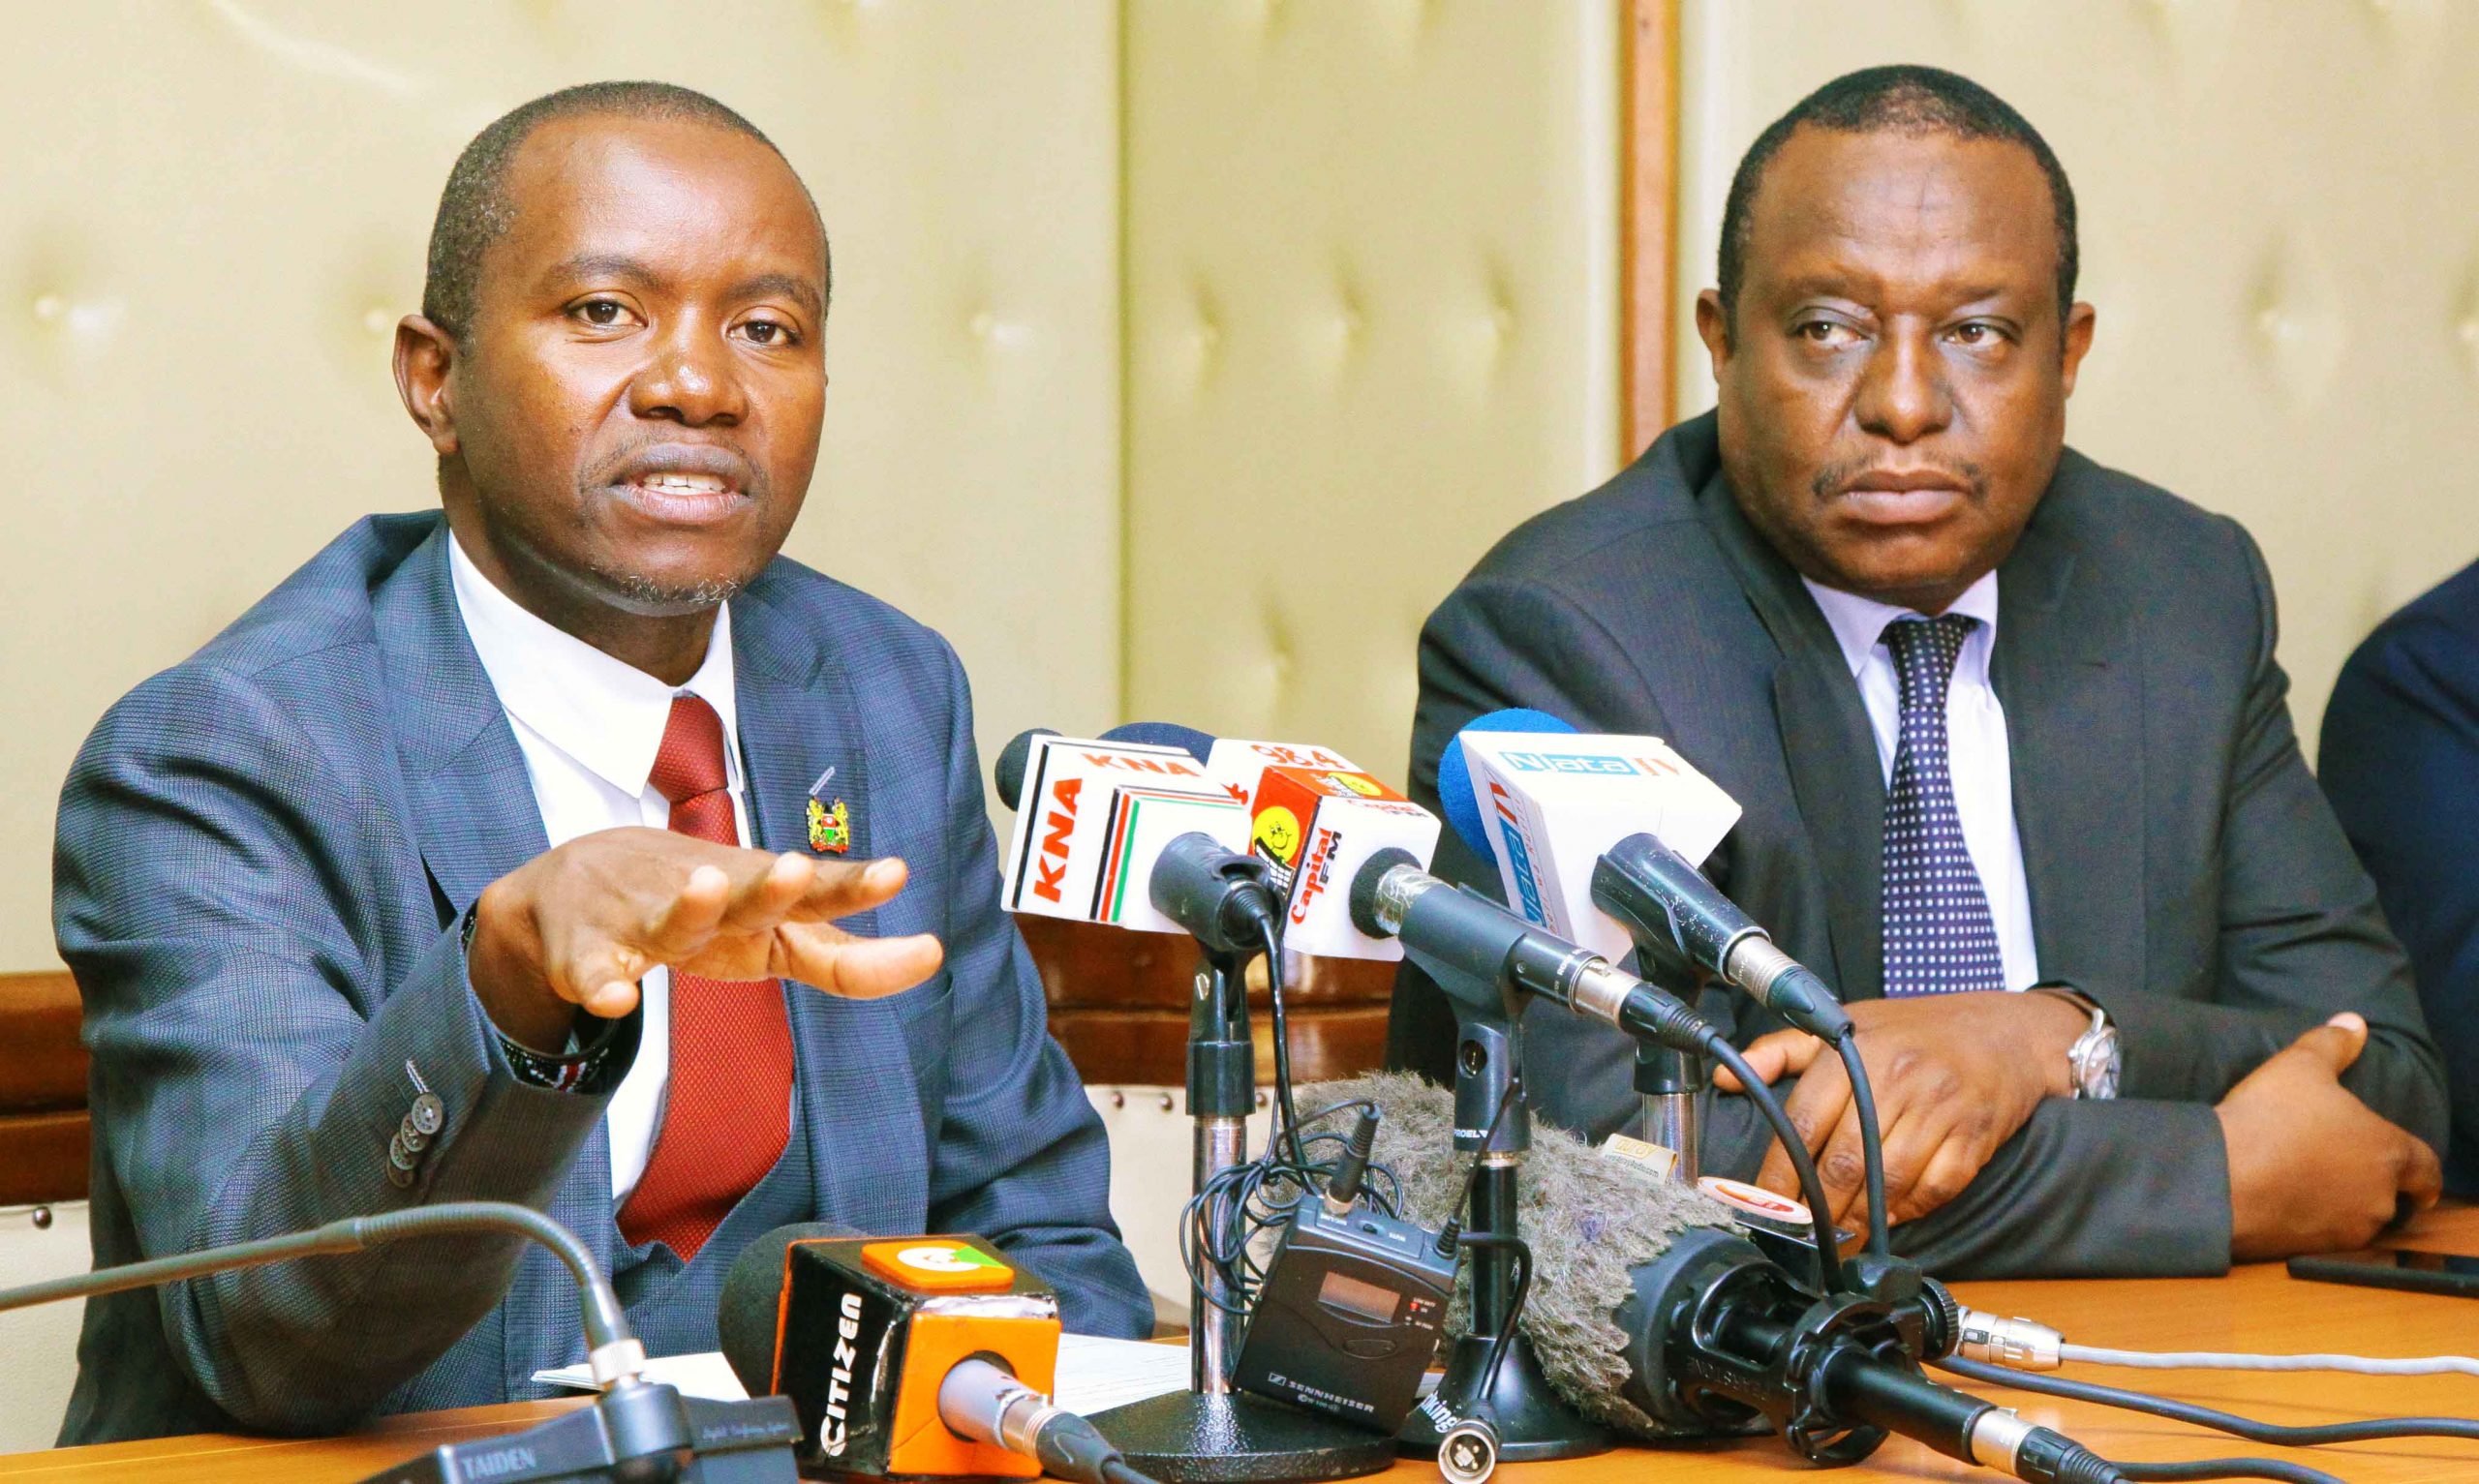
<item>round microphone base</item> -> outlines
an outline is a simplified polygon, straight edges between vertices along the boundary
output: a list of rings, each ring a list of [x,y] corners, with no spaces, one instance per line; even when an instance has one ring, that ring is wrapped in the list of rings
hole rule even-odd
[[[1551,1389],[1527,1340],[1517,1335],[1484,1402],[1475,1400],[1487,1368],[1491,1341],[1468,1335],[1454,1342],[1443,1378],[1433,1395],[1415,1408],[1399,1435],[1400,1452],[1415,1456],[1436,1456],[1444,1436],[1464,1420],[1479,1414],[1492,1425],[1499,1438],[1498,1457],[1505,1462],[1530,1462],[1586,1457],[1610,1450],[1616,1440],[1609,1431],[1579,1416]]]
[[[1165,1484],[1259,1484],[1263,1481],[1321,1481],[1358,1477],[1386,1470],[1397,1459],[1396,1439],[1245,1393],[1209,1395],[1181,1390],[1095,1413],[1089,1420],[1125,1456],[1130,1466]]]

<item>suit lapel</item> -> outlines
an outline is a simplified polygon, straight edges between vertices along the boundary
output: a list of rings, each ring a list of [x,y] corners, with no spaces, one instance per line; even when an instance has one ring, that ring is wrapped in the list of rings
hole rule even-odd
[[[373,607],[414,836],[435,888],[453,917],[463,914],[488,884],[549,849],[523,755],[456,608],[447,559],[448,531],[444,520],[376,594]],[[572,1283],[550,1253],[536,1250],[523,1257],[505,1312],[525,1319],[503,1324],[503,1361],[510,1387],[526,1388],[535,1370],[564,1363],[582,1319]],[[546,1213],[582,1237],[606,1273],[620,1245],[612,1201],[607,1125],[598,1121]]]
[[[1991,677],[2006,716],[2014,804],[2042,975],[2105,990],[2143,984],[2145,862],[2142,688],[2131,655],[2126,611],[2088,571],[2085,558],[2050,512],[2060,498],[2072,498],[2069,467],[1999,573],[2000,615]]]
[[[900,1230],[919,1223],[927,1203],[927,1158],[910,1056],[896,1011],[885,1003],[837,999],[805,984],[786,984],[787,1003],[796,1059],[796,1086],[805,1105],[816,1214],[869,1229]],[[845,802],[850,813],[850,848],[843,861],[872,858],[874,806],[866,723],[842,662],[809,622],[771,601],[763,581],[733,605],[739,733],[757,843],[776,852],[811,852],[807,804],[816,781],[832,767],[821,803]],[[843,919],[840,925],[858,936],[878,932],[875,911]]]
[[[444,520],[383,586],[374,600],[374,615],[388,684],[393,725],[413,816],[407,823],[419,846],[426,867],[452,913],[461,915],[488,884],[549,848],[522,753],[455,606],[447,560],[447,528]]]
[[[1718,472],[1698,495],[1699,510],[1780,652],[1772,677],[1776,716],[1798,810],[1814,849],[1835,957],[1831,981],[1845,999],[1875,998],[1882,992],[1882,871],[1883,797],[1881,763],[1863,701],[1829,626],[1796,575],[1748,524]]]

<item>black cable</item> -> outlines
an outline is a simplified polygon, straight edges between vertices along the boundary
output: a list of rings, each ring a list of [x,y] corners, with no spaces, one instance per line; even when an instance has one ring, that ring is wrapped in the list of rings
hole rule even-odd
[[[2141,1412],[2221,1432],[2251,1442],[2300,1447],[2347,1442],[2427,1437],[2479,1439],[2479,1421],[2436,1416],[2402,1417],[2305,1426],[2276,1424],[2140,1392],[2045,1375],[2034,1375],[1958,1357],[1949,1357],[1932,1363],[1953,1374],[1974,1381]]]
[[[1178,1233],[1184,1269],[1210,1304],[1242,1318],[1251,1313],[1262,1274],[1257,1239],[1269,1229],[1288,1222],[1297,1204],[1330,1184],[1348,1143],[1344,1136],[1330,1133],[1305,1136],[1300,1142],[1309,1157],[1300,1164],[1286,1158],[1278,1144],[1258,1159],[1219,1169],[1187,1202]],[[1401,1181],[1390,1165],[1371,1161],[1362,1192],[1374,1206],[1389,1217],[1400,1215]],[[1297,1127],[1306,1129],[1348,1109],[1375,1107],[1373,1100],[1358,1099],[1335,1103],[1302,1119]],[[1202,1280],[1209,1266],[1220,1280],[1223,1297]],[[1331,1147],[1335,1157],[1321,1157]]]
[[[2340,1476],[2300,1464],[2265,1458],[2235,1457],[2174,1463],[2138,1463],[2113,1460],[2109,1463],[2122,1478],[2130,1481],[2171,1481],[2258,1478],[2284,1481],[2288,1484],[2347,1484]]]
[[[1811,1212],[1812,1238],[1817,1248],[1821,1285],[1826,1292],[1838,1291],[1842,1286],[1841,1260],[1821,1182],[1812,1155],[1770,1086],[1758,1077],[1742,1054],[1721,1033],[1708,1025],[1704,1029],[1701,1051],[1730,1070],[1782,1143]]]
[[[1281,915],[1268,908],[1264,901],[1252,897],[1253,915],[1263,944],[1269,985],[1271,1019],[1271,1036],[1280,1126],[1275,1137],[1288,1143],[1293,1164],[1303,1166],[1307,1163],[1298,1135],[1299,1124],[1294,1104],[1285,1000]]]
[[[1872,1086],[1855,1043],[1855,1034],[1847,1033],[1834,1045],[1849,1080],[1860,1133],[1865,1177],[1868,1223],[1868,1251],[1879,1257],[1891,1257],[1881,1129]]]

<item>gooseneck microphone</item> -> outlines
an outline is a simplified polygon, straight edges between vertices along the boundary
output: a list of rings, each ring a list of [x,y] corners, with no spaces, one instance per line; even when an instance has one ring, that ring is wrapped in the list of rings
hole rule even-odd
[[[496,1484],[621,1479],[650,1483],[684,1478],[749,1484],[794,1484],[797,1427],[790,1405],[776,1397],[734,1403],[682,1397],[673,1386],[644,1380],[645,1352],[590,1251],[571,1232],[530,1207],[497,1201],[458,1201],[342,1219],[308,1230],[77,1274],[0,1291],[0,1311],[150,1287],[302,1257],[358,1253],[406,1238],[493,1233],[521,1235],[551,1250],[568,1269],[578,1286],[591,1373],[601,1393],[591,1406],[512,1436],[447,1444],[370,1477],[364,1484],[458,1484],[486,1477]]]
[[[1687,861],[1650,833],[1637,833],[1619,841],[1597,860],[1590,885],[1594,903],[1627,927],[1641,953],[1661,962],[1647,971],[1713,975],[1735,986],[1798,1028],[1835,1045],[1851,1033],[1852,1023],[1843,1006],[1820,978],[1775,946],[1767,933]]]

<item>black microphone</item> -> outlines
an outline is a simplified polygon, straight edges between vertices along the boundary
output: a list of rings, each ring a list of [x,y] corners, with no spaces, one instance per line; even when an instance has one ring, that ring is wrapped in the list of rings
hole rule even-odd
[[[1021,808],[1021,797],[1034,741],[1039,737],[1060,735],[1055,729],[1031,728],[1020,733],[1003,747],[994,765],[994,780],[1000,803],[1011,811]]]
[[[1775,946],[1768,935],[1692,864],[1650,833],[1639,833],[1620,840],[1597,860],[1590,884],[1595,904],[1627,926],[1639,949],[1666,970],[1708,972],[1736,986],[1796,1027],[1838,1045],[1852,1029],[1847,1011],[1821,979]]]
[[[1917,1298],[1894,1304],[1853,1293],[1818,1295],[1762,1254],[1721,1204],[1552,1128],[1536,1127],[1525,1166],[1537,1219],[1527,1222],[1536,1272],[1518,1322],[1551,1386],[1584,1416],[1649,1439],[1775,1433],[1813,1462],[1855,1462],[1895,1432],[1956,1458],[2004,1469],[2035,1484],[2097,1484],[2120,1477],[2113,1468],[2068,1439],[1921,1376],[1919,1360],[1950,1353],[1959,1337],[1958,1305],[1932,1280]],[[1374,1157],[1396,1173],[1410,1221],[1442,1223],[1460,1195],[1463,1161],[1453,1152],[1454,1100],[1445,1090],[1406,1075],[1379,1075],[1302,1090],[1320,1103],[1369,1100],[1386,1108]]]
[[[1162,848],[1148,881],[1148,895],[1153,906],[1215,954],[1240,954],[1278,950],[1280,904],[1267,878],[1267,863],[1255,857],[1226,849],[1202,832],[1191,832],[1175,837]]]
[[[1374,853],[1354,878],[1349,898],[1354,925],[1367,936],[1400,938],[1406,954],[1452,995],[1484,1014],[1517,1015],[1522,996],[1539,996],[1643,1038],[1687,1050],[1705,1051],[1720,1034],[1668,992],[1618,969],[1599,955],[1546,932],[1485,897],[1426,873],[1407,851],[1388,850]]]

